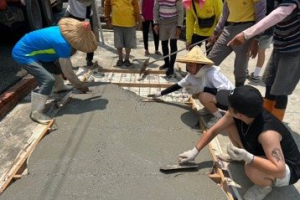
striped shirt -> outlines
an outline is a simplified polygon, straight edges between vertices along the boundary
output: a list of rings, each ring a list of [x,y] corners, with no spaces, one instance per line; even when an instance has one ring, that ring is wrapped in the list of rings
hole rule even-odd
[[[159,8],[159,18],[162,19],[172,18],[177,16],[177,12],[176,3],[177,0],[158,0]]]
[[[274,32],[274,48],[280,51],[281,52],[292,52],[299,51],[300,49],[300,4],[299,0],[280,0],[282,1],[277,1],[279,2],[279,6],[284,6],[292,4],[296,4],[297,6],[293,12],[283,20],[279,23],[275,25]]]

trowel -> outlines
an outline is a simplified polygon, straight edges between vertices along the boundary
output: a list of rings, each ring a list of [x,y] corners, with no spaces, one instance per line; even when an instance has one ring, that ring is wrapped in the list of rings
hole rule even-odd
[[[190,170],[197,170],[199,169],[199,165],[197,163],[193,162],[187,162],[189,163],[184,163],[165,165],[160,167],[160,171],[165,172],[179,171]]]

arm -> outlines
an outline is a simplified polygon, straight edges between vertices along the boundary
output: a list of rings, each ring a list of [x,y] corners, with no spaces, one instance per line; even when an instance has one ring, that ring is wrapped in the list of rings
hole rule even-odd
[[[215,8],[215,14],[217,22],[220,20],[222,13],[223,8],[223,4],[222,0],[215,0],[214,6]]]
[[[225,1],[223,7],[222,15],[221,16],[215,28],[213,35],[216,35],[217,36],[221,34],[223,30],[224,27],[229,15],[229,11],[227,3],[227,1]]]
[[[184,16],[184,11],[183,7],[182,2],[181,0],[177,0],[176,3],[176,9],[178,13],[178,17],[177,20],[178,18],[177,26],[181,28],[183,26]]]
[[[79,89],[83,92],[89,91],[85,89],[87,88],[84,83],[79,80],[72,69],[72,64],[70,59],[68,58],[59,58],[59,63],[61,67],[62,71],[65,76],[75,87]]]
[[[158,24],[159,22],[159,5],[158,0],[155,0],[154,5],[153,13],[154,11],[153,15],[154,17],[153,21],[154,19],[154,24]]]
[[[232,117],[229,113],[228,110],[223,117],[212,127],[205,132],[198,142],[196,146],[196,148],[200,151],[213,139],[220,133],[229,126],[235,123]]]
[[[191,161],[195,159],[195,158],[202,149],[215,137],[222,131],[229,126],[235,123],[232,117],[229,113],[230,112],[226,112],[226,114],[211,128],[208,131],[204,132],[202,136],[196,145],[193,149],[185,152],[179,155],[179,161],[182,163]]]
[[[138,24],[141,20],[140,11],[138,0],[133,0],[132,3],[133,8],[134,10],[134,14],[135,20]]]
[[[161,96],[166,95],[173,92],[178,90],[182,88],[182,87],[177,84],[175,84],[171,86],[161,92]]]
[[[254,2],[254,8],[255,16],[255,20],[256,24],[258,22],[266,16],[266,0],[261,0],[257,2]]]
[[[245,38],[247,39],[251,38],[260,33],[271,27],[280,22],[289,15],[291,14],[296,7],[295,3],[291,5],[287,6],[280,6],[273,11],[267,16],[262,20],[253,26],[243,31]]]
[[[283,153],[281,147],[280,142],[282,138],[280,134],[278,132],[272,131],[271,130],[263,133],[259,136],[258,140],[261,144],[263,148],[266,155],[266,158],[265,158],[254,156],[254,161],[250,164],[256,167],[262,171],[266,173],[274,176],[278,178],[283,178],[285,175],[285,161]]]
[[[111,21],[111,13],[112,9],[111,0],[105,0],[104,3],[104,11],[105,21],[109,21],[107,20]]]
[[[247,29],[235,36],[232,40],[228,42],[227,46],[236,45],[243,45],[246,41],[247,40],[253,37],[258,34],[262,33],[262,32],[280,22],[286,17],[291,14],[296,7],[295,3],[287,6],[280,6],[274,10],[268,15],[260,21],[251,27]]]

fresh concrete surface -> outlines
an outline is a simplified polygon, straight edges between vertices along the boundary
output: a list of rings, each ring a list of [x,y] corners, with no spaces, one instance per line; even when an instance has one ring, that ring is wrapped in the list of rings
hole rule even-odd
[[[75,192],[73,197],[71,193],[69,198],[60,198],[63,199],[76,199],[78,193],[81,195],[89,195],[92,190],[94,184],[99,182],[98,174],[93,171],[86,172],[75,167],[75,169],[69,166],[74,163],[79,165],[80,168],[81,161],[86,161],[85,167],[89,170],[99,167],[104,170],[104,166],[99,165],[89,166],[93,164],[103,162],[109,166],[106,168],[115,169],[113,163],[105,163],[103,160],[110,155],[106,154],[99,158],[93,158],[95,161],[87,161],[90,156],[86,155],[87,158],[82,158],[78,160],[70,158],[73,155],[90,153],[87,146],[87,150],[82,152],[83,145],[85,146],[89,145],[79,141],[86,141],[92,145],[88,147],[100,149],[102,144],[105,152],[109,152],[112,150],[118,150],[119,152],[115,151],[112,155],[112,158],[116,158],[117,153],[125,157],[120,160],[116,160],[116,165],[119,170],[121,163],[129,164],[124,159],[126,158],[123,150],[133,150],[133,146],[125,146],[120,144],[120,140],[125,143],[130,138],[143,140],[139,141],[139,145],[135,146],[136,151],[141,151],[140,155],[144,155],[149,146],[143,144],[148,144],[146,140],[139,135],[134,138],[131,134],[129,138],[122,138],[118,133],[124,130],[125,132],[129,130],[128,128],[122,128],[121,124],[122,120],[130,119],[132,127],[134,125],[136,129],[143,130],[143,122],[127,113],[118,112],[118,115],[123,116],[116,118],[119,120],[114,120],[114,124],[110,127],[117,127],[117,131],[113,132],[108,128],[98,126],[105,122],[107,123],[107,118],[103,116],[94,123],[90,123],[94,115],[101,116],[93,113],[91,108],[102,109],[98,112],[107,112],[111,104],[109,99],[105,109],[99,107],[99,105],[90,107],[82,113],[77,107],[75,108],[70,104],[69,111],[64,110],[66,113],[62,116],[58,116],[58,122],[65,120],[70,123],[67,118],[70,114],[74,115],[74,125],[60,124],[58,131],[53,132],[43,139],[31,159],[30,158],[29,167],[30,175],[26,176],[12,184],[0,197],[0,199],[5,199],[5,195],[11,190],[15,191],[15,197],[9,196],[13,199],[23,199],[21,193],[28,190],[32,193],[38,193],[30,195],[37,197],[43,192],[50,194],[54,194],[55,190],[60,192],[60,188],[64,189],[65,182],[72,183],[73,186],[79,190],[80,192]],[[160,113],[148,115],[147,122],[151,123],[154,121],[161,123],[167,131],[171,130],[174,131],[172,127],[174,123],[168,121],[170,116],[175,120],[182,119],[181,123],[186,123],[188,126],[182,129],[185,135],[188,133],[189,137],[176,137],[172,136],[164,139],[164,134],[161,133],[156,142],[160,145],[155,147],[154,150],[150,155],[152,159],[157,155],[156,159],[148,161],[142,160],[139,164],[146,169],[150,167],[144,163],[146,162],[156,170],[155,172],[151,171],[150,172],[161,175],[158,169],[161,164],[170,164],[176,162],[177,154],[192,148],[197,140],[199,136],[193,135],[193,131],[187,128],[190,124],[192,122],[186,122],[180,113],[183,111],[178,112],[175,106],[174,105],[169,111],[169,115],[165,116]],[[299,98],[300,94],[300,87],[299,84],[293,94],[289,98],[289,102],[284,122],[292,131],[299,149],[300,145],[300,127],[299,122],[300,116],[299,114],[300,102]],[[101,45],[95,53],[94,60],[99,62],[102,67],[108,68],[112,68],[117,60],[116,50],[113,46],[113,32],[104,30],[104,36],[106,45]],[[295,185],[274,190],[271,194],[267,196],[267,199],[294,199],[299,196],[300,186],[299,180]],[[242,195],[251,184],[244,175],[242,166],[233,164],[230,164],[229,167],[234,181],[242,186],[238,189]],[[233,69],[233,60],[234,56],[232,53],[221,65],[221,71],[233,82],[233,77],[232,73]],[[111,89],[110,93],[116,93],[116,91],[123,95],[125,101],[130,100],[131,104],[135,104],[139,105],[137,96],[130,95],[122,90],[120,91],[117,89],[100,85],[96,90],[96,91],[103,87],[103,90]],[[138,32],[137,36],[138,42],[138,48],[132,50],[131,59],[145,59],[142,41],[141,32]],[[110,131],[112,138],[108,138],[108,136],[103,136],[101,141],[86,139],[85,134],[79,135],[85,128],[91,135],[97,132],[102,134],[107,131]],[[116,173],[110,176],[103,171],[101,177],[105,177],[110,183],[119,181],[119,176],[124,177],[126,172],[129,174],[134,174],[129,169],[128,171]],[[79,51],[72,59],[74,66],[81,66],[85,65],[85,54]],[[201,189],[203,189],[210,193],[207,199],[219,199],[217,198],[212,198],[216,190],[215,187],[205,187],[200,189],[194,188],[199,196]],[[13,151],[16,146],[22,147],[21,141],[17,146],[14,142],[15,137],[10,137],[11,140],[5,148],[9,151]],[[225,149],[228,142],[228,137],[219,135],[218,140],[223,150]],[[19,122],[19,117],[28,119],[28,109],[17,115],[9,115]],[[43,178],[49,181],[46,183],[51,185],[52,181],[61,185],[53,187],[48,191]],[[35,192],[35,182],[40,183],[44,190]],[[249,70],[253,71],[256,59],[249,61]],[[67,173],[72,173],[72,170],[77,173],[81,174],[80,176],[71,180],[72,175],[70,174],[64,175]],[[172,175],[164,175],[163,178],[168,179],[179,178],[178,174]],[[263,84],[256,84],[255,86],[264,94],[265,90]],[[156,69],[164,62],[160,61],[149,67],[149,68]],[[136,60],[132,68],[139,68],[141,60]],[[189,182],[193,183],[193,179],[189,177],[183,187],[189,187]],[[150,39],[149,44],[150,52],[154,53],[153,43]],[[150,103],[144,103],[142,108],[138,107],[133,108],[139,108],[139,111],[153,105],[147,105]],[[196,183],[198,184],[200,179],[201,181],[204,176],[201,172],[196,172],[197,176],[201,177]],[[107,189],[103,182],[101,183],[108,192],[109,194],[119,194],[111,192],[114,189]],[[100,103],[105,103],[102,97],[98,97],[93,101],[97,101]],[[30,132],[30,129],[26,129],[26,126],[31,126],[31,123],[24,122],[23,128]],[[178,43],[179,50],[185,46],[184,42],[180,41]],[[52,149],[43,143],[45,140],[52,140],[47,145],[52,145]],[[137,157],[138,153],[134,151],[128,158]],[[88,187],[84,191],[80,191],[79,187],[85,186],[85,182]],[[162,112],[168,104],[167,105],[154,103],[161,107]],[[9,130],[13,133],[18,132],[12,125]],[[156,148],[168,148],[170,150],[162,149],[162,152],[158,153],[157,152]],[[69,159],[62,160],[60,155],[68,155]],[[206,157],[211,155],[200,154],[197,159],[203,159],[202,156]],[[53,153],[56,160],[52,161],[50,159],[50,155]],[[1,137],[8,137],[9,132],[4,132]],[[75,133],[76,137],[71,137],[68,131]],[[187,51],[179,52],[179,56],[184,55]],[[49,152],[40,149],[45,147],[49,148]],[[151,61],[155,58],[159,58],[155,55],[151,55]],[[114,190],[122,190],[117,184]],[[46,155],[39,155],[39,151],[43,151]],[[60,135],[59,139],[55,140],[54,138],[56,135]],[[184,173],[183,177],[190,176],[189,173]],[[145,195],[149,195],[154,192],[144,192]],[[271,50],[267,50],[267,59],[271,51]],[[60,169],[64,173],[54,173]],[[164,193],[172,193],[170,188]],[[150,138],[149,141],[153,143],[154,138]],[[146,171],[143,177],[148,178]],[[154,130],[158,131],[158,127],[154,126]],[[121,148],[116,144],[112,143],[117,141]],[[131,184],[132,182],[126,182],[126,186]],[[63,129],[65,138],[61,133],[62,129]],[[24,183],[22,179],[27,179],[25,185]],[[40,161],[37,159],[41,159],[41,164],[36,164]],[[91,199],[100,199],[96,197],[91,197]],[[164,155],[166,160],[161,161]],[[77,185],[76,181],[82,184],[81,185]],[[82,98],[88,98],[84,94]],[[2,126],[6,126],[1,120]],[[188,116],[191,112],[186,111]],[[173,187],[178,189],[179,185]],[[175,140],[177,143],[170,143]],[[166,156],[167,151],[171,152]],[[12,160],[16,157],[11,157],[10,160]],[[89,102],[92,100],[87,100],[84,102]],[[95,142],[99,142],[97,147]],[[38,170],[34,174],[33,170]],[[125,198],[128,193],[124,193]],[[55,194],[52,199],[56,199]],[[151,108],[148,112],[152,113]],[[135,191],[130,190],[132,194]],[[105,91],[104,95],[108,92],[109,91]],[[12,187],[16,187],[17,188],[9,189]],[[122,104],[121,100],[118,104]],[[144,150],[139,148],[147,148]],[[192,177],[195,173],[191,173]],[[185,200],[189,198],[181,198]],[[76,98],[81,98],[80,95]],[[88,179],[93,179],[93,182]],[[131,129],[135,132],[137,130]],[[114,109],[113,112],[117,112]],[[100,131],[102,128],[104,131]],[[77,148],[74,146],[80,146]],[[153,163],[155,161],[155,167]],[[115,178],[117,180],[111,180]],[[90,130],[91,128],[94,132]],[[108,140],[103,140],[105,138]],[[39,167],[40,165],[44,167]]]
[[[199,136],[198,132],[190,129],[198,120],[189,107],[183,104],[146,103],[133,93],[122,89],[114,85],[103,85],[91,87],[92,93],[75,95],[71,101],[57,113],[56,123],[59,130],[53,132],[41,141],[29,160],[29,174],[11,185],[0,197],[0,199],[227,199],[224,193],[208,176],[212,166],[211,156],[207,147],[196,160],[200,165],[200,170],[195,172],[186,172],[170,174],[161,173],[158,168],[163,165],[177,163],[177,155],[184,150],[193,147]]]

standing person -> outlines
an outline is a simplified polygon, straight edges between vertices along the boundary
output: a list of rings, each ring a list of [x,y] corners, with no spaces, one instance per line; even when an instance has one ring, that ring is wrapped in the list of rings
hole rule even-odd
[[[220,105],[227,106],[228,110],[224,116],[210,129],[205,133],[193,149],[185,152],[179,155],[179,160],[184,163],[194,160],[199,153],[212,139],[225,130],[227,132],[232,144],[227,147],[227,152],[233,160],[238,160],[245,161],[245,172],[247,176],[254,184],[244,195],[244,200],[261,200],[272,191],[272,187],[280,187],[290,185],[296,183],[300,177],[300,152],[290,132],[281,121],[263,108],[263,99],[259,91],[254,87],[246,85],[238,87],[231,91],[227,90],[219,91],[216,97],[217,101]]]
[[[114,36],[114,44],[117,49],[118,54],[119,58],[116,64],[117,66],[121,66],[124,64],[126,67],[131,65],[130,59],[129,61],[130,53],[132,48],[136,48],[136,28],[139,28],[141,19],[140,14],[138,0],[122,1],[124,0],[105,0],[104,4],[104,8],[105,20],[109,27],[113,26]],[[123,48],[125,48],[125,59],[123,62]]]
[[[249,48],[252,50],[257,48],[257,40],[249,40],[242,46],[234,47],[226,45],[236,34],[246,29],[261,20],[265,15],[266,8],[266,4],[265,0],[225,0],[224,3],[222,15],[216,27],[212,36],[210,37],[209,42],[214,45],[208,56],[218,67],[222,62],[231,52],[235,53],[234,67],[235,87],[239,86],[244,85],[247,76],[247,72],[249,56],[248,54]],[[252,57],[257,54],[255,51],[250,52]]]
[[[159,50],[159,35],[155,33],[154,29],[153,28],[153,16],[154,0],[140,0],[140,7],[142,22],[143,39],[145,52],[145,56],[150,55],[148,47],[148,41],[149,27],[150,25],[152,30],[155,48],[155,54],[157,55],[161,55],[160,51]]]
[[[76,19],[80,21],[84,21],[85,20],[90,22],[92,30],[93,30],[93,26],[92,7],[92,0],[85,0],[87,1],[81,0],[69,0],[68,3],[64,17],[70,17]],[[86,56],[86,63],[88,67],[90,67],[94,64],[93,63],[94,52],[88,52]]]
[[[265,55],[266,49],[270,48],[273,38],[273,33],[274,29],[275,28],[271,27],[270,28],[263,32],[263,33],[259,38],[258,47],[259,47],[258,51],[257,58],[256,66],[254,72],[250,73],[250,74],[248,77],[249,80],[255,83],[261,82],[260,81],[260,76],[261,70],[264,64],[265,60]],[[267,0],[267,16],[274,8],[274,0]]]
[[[273,36],[274,47],[270,58],[264,73],[263,78],[266,88],[264,100],[264,106],[279,119],[283,120],[288,101],[288,95],[292,94],[300,79],[300,41],[299,43],[300,35],[300,2],[297,0],[278,0],[278,7],[274,10],[259,23],[251,27],[236,35],[228,44],[232,46],[242,45],[251,38],[269,28],[275,25],[274,30],[274,38]]]
[[[61,74],[61,70],[67,79],[77,88],[84,93],[89,90],[87,86],[77,78],[72,69],[72,64],[70,58],[75,52],[77,50],[85,52],[92,52],[96,50],[97,46],[97,42],[88,22],[81,22],[77,20],[69,18],[64,18],[59,21],[58,26],[54,26],[31,32],[22,37],[13,48],[12,55],[13,59],[21,65],[29,74],[33,75],[37,82],[39,87],[38,91],[32,91],[31,96],[31,110],[30,117],[32,120],[42,124],[47,124],[53,119],[42,113],[48,98],[54,86],[56,90],[63,85],[63,79]],[[58,59],[60,66],[55,64]]]
[[[154,7],[154,31],[158,34],[161,41],[162,46],[163,56],[167,56],[169,53],[169,48],[168,46],[170,41],[171,54],[172,53],[177,51],[177,39],[180,35],[181,31],[181,27],[183,26],[183,9],[182,4],[180,0],[155,0]],[[164,58],[164,65],[159,68],[162,69],[167,69],[166,74],[167,77],[170,77],[174,75],[174,66],[177,54],[172,54],[174,55]]]
[[[273,38],[273,36],[271,35],[267,35],[268,33],[269,32],[265,33],[259,37],[258,45],[258,49],[256,66],[254,70],[248,77],[249,80],[255,83],[259,83],[261,81],[261,77],[260,74],[265,61],[265,57],[266,49],[270,48]]]
[[[185,57],[179,58],[176,60],[177,62],[186,63],[186,68],[188,73],[186,77],[179,82],[160,92],[156,94],[148,95],[151,97],[157,98],[183,88],[186,88],[186,90],[189,94],[197,96],[200,102],[204,107],[204,109],[198,111],[200,115],[204,115],[211,114],[214,116],[206,125],[207,129],[211,127],[222,117],[222,115],[219,109],[225,109],[217,104],[215,97],[218,91],[226,89],[231,91],[234,87],[230,81],[222,74],[218,71],[217,67],[213,65],[213,62],[204,55],[199,46],[194,46],[187,54]]]
[[[222,0],[205,0],[207,1],[199,0],[201,1],[195,0],[183,0],[183,4],[186,9],[186,44],[187,50],[190,50],[190,45],[208,38],[212,35],[215,28],[221,16],[223,4]],[[211,47],[206,46],[206,50]],[[207,56],[210,52],[206,52]],[[200,46],[203,44],[201,43],[198,45]],[[207,40],[205,44],[208,44]]]

